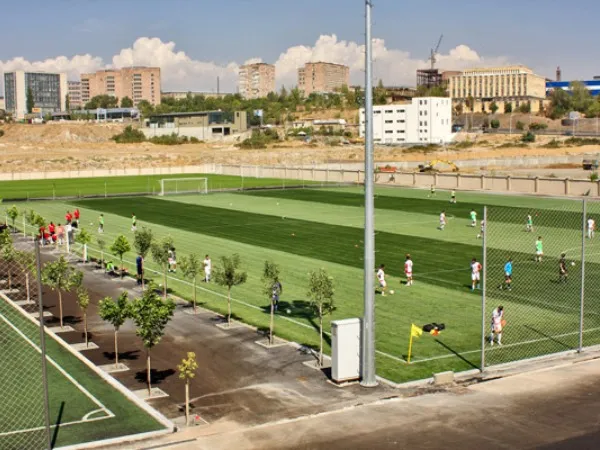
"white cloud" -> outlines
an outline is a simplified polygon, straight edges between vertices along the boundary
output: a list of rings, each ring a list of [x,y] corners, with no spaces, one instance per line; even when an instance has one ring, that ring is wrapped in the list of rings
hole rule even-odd
[[[164,42],[158,38],[143,37],[136,40],[132,47],[123,49],[108,62],[88,54],[71,57],[61,56],[40,61],[30,62],[21,57],[6,61],[0,61],[0,72],[22,69],[33,70],[67,72],[70,79],[77,79],[80,74],[108,67],[125,67],[133,65],[149,65],[161,67],[163,90],[212,90],[216,88],[216,81],[219,76],[222,91],[236,91],[239,63],[233,61],[227,64],[221,64],[193,59],[183,51],[176,49],[175,42]],[[291,47],[281,53],[275,64],[277,69],[277,85],[291,87],[297,83],[297,69],[305,63],[311,61],[329,61],[350,66],[351,84],[363,84],[364,44],[351,41],[339,40],[336,35],[321,35],[313,46],[300,45]],[[415,85],[415,71],[428,65],[427,60],[415,58],[406,51],[388,48],[383,39],[374,39],[373,44],[375,78],[384,80],[386,85]],[[503,57],[485,58],[466,45],[460,45],[438,56],[438,67],[453,70],[476,66],[503,64],[507,62]],[[262,62],[260,57],[248,59],[245,63]]]

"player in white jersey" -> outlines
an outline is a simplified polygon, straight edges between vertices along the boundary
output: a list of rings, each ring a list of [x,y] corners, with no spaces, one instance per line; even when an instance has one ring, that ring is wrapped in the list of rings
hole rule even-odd
[[[590,217],[589,217],[587,221],[587,234],[589,239],[592,239],[595,235],[595,220]]]
[[[482,269],[482,265],[478,262],[476,258],[473,258],[471,263],[472,279],[472,286],[471,290],[473,291],[477,288],[479,288],[480,278],[481,274],[480,273]]]
[[[485,221],[483,220],[481,220],[480,225],[480,234],[477,235],[477,238],[483,238],[485,231]]]
[[[385,296],[385,292],[386,290],[387,284],[385,280],[385,273],[384,268],[385,270],[385,265],[382,264],[379,268],[377,272],[377,277],[379,284],[382,296]]]
[[[406,276],[406,286],[411,286],[413,283],[413,262],[410,254],[407,254],[405,263],[404,267],[404,271]]]
[[[493,347],[495,339],[497,341],[498,345],[502,345],[501,341],[502,339],[502,333],[504,321],[504,310],[503,306],[499,306],[493,310],[492,315],[491,326],[490,343]]]
[[[446,225],[446,216],[445,211],[440,212],[439,221],[440,222],[439,229],[443,231]]]
[[[211,275],[212,263],[210,258],[208,254],[204,258],[203,263],[205,276],[204,281],[208,283],[209,282],[210,282]]]

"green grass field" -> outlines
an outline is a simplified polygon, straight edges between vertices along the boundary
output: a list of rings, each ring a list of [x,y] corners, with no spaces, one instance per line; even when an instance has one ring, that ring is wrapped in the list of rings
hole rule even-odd
[[[55,447],[163,429],[162,425],[108,384],[54,340],[47,335],[47,361],[50,408],[49,413],[52,429],[53,442]],[[39,344],[39,328],[4,299],[0,299],[0,386],[2,390],[0,406],[0,449],[45,448],[42,377]]]
[[[160,192],[160,179],[203,177],[208,179],[208,190],[252,189],[258,187],[284,187],[291,184],[297,185],[314,184],[313,182],[288,180],[272,178],[258,178],[205,174],[178,174],[176,175],[122,176],[87,178],[6,181],[0,181],[0,198],[5,200],[47,198],[100,196],[122,194],[151,194]]]
[[[423,378],[444,370],[462,371],[481,366],[482,291],[470,292],[470,260],[482,258],[482,240],[477,238],[479,227],[470,227],[469,212],[473,207],[482,219],[484,206],[489,206],[486,329],[492,309],[503,303],[509,324],[504,334],[503,348],[488,348],[485,359],[489,365],[576,348],[578,338],[580,285],[581,202],[562,200],[459,192],[458,205],[449,204],[449,193],[438,191],[437,197],[430,199],[424,190],[378,188],[376,200],[376,263],[386,265],[388,285],[396,294],[376,299],[377,374],[397,382]],[[235,316],[260,327],[268,326],[268,300],[261,295],[261,272],[265,260],[270,259],[281,265],[284,290],[281,308],[276,320],[276,334],[312,346],[318,342],[317,321],[308,308],[306,291],[309,270],[325,267],[335,279],[337,309],[331,319],[361,317],[363,309],[363,200],[361,188],[293,189],[169,197],[120,198],[27,204],[49,220],[60,221],[66,210],[78,206],[82,212],[82,225],[95,233],[96,219],[101,211],[106,217],[106,232],[102,238],[109,244],[119,233],[134,238],[129,228],[131,212],[136,212],[140,226],[151,227],[157,237],[172,235],[180,257],[188,253],[210,254],[215,265],[219,256],[239,253],[249,275],[247,284],[233,289]],[[600,285],[594,281],[600,276],[600,243],[587,242],[586,275],[585,345],[600,343],[600,313],[597,302]],[[437,337],[424,335],[414,343],[412,364],[405,363],[411,322],[420,325],[433,322],[444,323],[447,329]],[[226,311],[225,291],[217,286],[201,284],[199,297],[206,307],[221,312]],[[503,278],[502,266],[509,256],[514,260],[514,283],[512,292],[496,289]],[[568,284],[558,284],[558,256],[565,250],[573,263]],[[402,285],[405,254],[410,252],[414,261],[414,286]],[[546,258],[540,263],[533,263],[534,243],[538,233],[544,236]],[[177,274],[169,284],[177,293],[191,299],[190,285]],[[444,232],[437,229],[439,212],[445,208],[450,221]],[[531,212],[534,216],[535,233],[525,233],[525,216]],[[587,209],[600,216],[600,206],[591,202]],[[129,254],[126,259],[132,263],[135,255]],[[157,270],[157,266],[149,260],[148,265]]]

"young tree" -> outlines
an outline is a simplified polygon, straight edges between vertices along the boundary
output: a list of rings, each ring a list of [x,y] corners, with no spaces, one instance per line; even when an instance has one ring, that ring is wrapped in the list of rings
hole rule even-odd
[[[196,254],[191,254],[188,256],[183,256],[179,264],[182,271],[184,277],[190,279],[193,284],[193,303],[194,313],[196,313],[197,297],[197,277],[200,272],[203,271],[203,263],[200,259]]]
[[[170,300],[164,301],[156,294],[154,286],[150,286],[141,296],[132,303],[132,317],[137,327],[136,333],[141,339],[146,350],[147,368],[147,376],[148,392],[151,396],[151,349],[160,342],[166,326],[172,317],[175,309],[175,303]]]
[[[269,338],[269,343],[273,345],[274,323],[274,317],[276,296],[280,295],[282,288],[280,281],[280,269],[278,265],[271,261],[265,261],[264,266],[262,279],[263,283],[263,292],[270,302],[270,315]]]
[[[127,239],[124,235],[119,235],[112,244],[110,248],[111,253],[116,256],[120,257],[120,261],[121,279],[124,274],[123,259],[124,254],[131,251],[131,246]]]
[[[66,112],[70,111],[70,98],[69,94],[66,94],[65,97],[65,108]]]
[[[121,99],[121,107],[124,108],[132,108],[134,105],[133,100],[130,98],[126,96]]]
[[[221,266],[216,267],[214,277],[215,283],[228,289],[228,326],[231,326],[231,291],[232,287],[245,283],[247,279],[247,273],[238,271],[241,264],[240,255],[235,254],[230,257],[224,256],[220,257]]]
[[[99,237],[97,239],[97,244],[100,250],[101,254],[101,259],[100,264],[103,268],[104,264],[104,251],[106,247],[106,243],[104,239]]]
[[[177,365],[179,372],[179,378],[185,381],[185,409],[186,425],[190,424],[189,423],[189,385],[190,381],[195,377],[198,366],[196,360],[196,356],[194,352],[187,352],[187,358],[182,359],[181,364]]]
[[[513,112],[513,107],[512,103],[508,102],[509,103],[505,103],[504,108],[504,112],[507,114],[509,114]]]
[[[323,268],[318,271],[312,271],[309,275],[309,288],[308,295],[310,299],[312,308],[318,316],[319,320],[320,345],[319,356],[319,365],[323,367],[323,317],[332,313],[335,309],[333,298],[335,291],[333,285],[333,278],[329,276]]]
[[[145,260],[150,250],[154,240],[153,234],[151,230],[143,226],[140,230],[136,230],[134,234],[134,247],[139,255]],[[144,289],[144,274],[142,269],[142,289]]]
[[[13,232],[16,232],[15,223],[20,213],[16,205],[13,205],[13,206],[7,209],[6,212],[7,217],[11,219],[12,224]]]
[[[75,242],[79,243],[83,245],[83,262],[87,262],[88,260],[87,246],[92,242],[92,235],[86,229],[82,228],[76,235],[75,240]]]
[[[35,106],[34,100],[33,93],[31,88],[28,88],[26,94],[26,105],[27,113],[30,114],[32,113],[33,109]]]
[[[86,348],[89,345],[87,323],[87,309],[90,303],[90,297],[86,288],[80,287],[77,291],[77,302],[83,314],[84,324],[84,330]]]
[[[499,107],[494,100],[490,105],[490,110],[492,114],[496,114],[497,110],[498,112]]]
[[[0,235],[0,246],[1,256],[6,264],[7,268],[7,277],[8,289],[12,289],[12,278],[13,264],[17,257],[17,252],[15,248],[14,248],[12,236],[7,228]]]
[[[169,266],[168,262],[169,254],[169,250],[173,247],[174,243],[172,238],[168,236],[162,239],[161,241],[152,243],[151,248],[152,257],[155,262],[160,265],[163,271],[163,295],[166,300],[167,297],[167,275]]]
[[[585,113],[590,106],[594,100],[588,88],[581,82],[577,81],[571,83],[571,98],[572,106],[573,110],[583,113]]]
[[[115,361],[115,367],[119,365],[118,354],[118,333],[120,328],[131,315],[131,307],[128,298],[127,292],[123,292],[115,301],[112,297],[107,297],[99,302],[99,315],[103,320],[112,324],[114,328]]]
[[[81,284],[83,273],[78,271],[68,263],[64,256],[60,256],[60,258],[53,262],[46,263],[42,271],[42,281],[53,290],[56,290],[58,294],[59,304],[60,327],[63,328],[63,317],[62,296],[62,292],[70,292],[73,288],[77,287]]]

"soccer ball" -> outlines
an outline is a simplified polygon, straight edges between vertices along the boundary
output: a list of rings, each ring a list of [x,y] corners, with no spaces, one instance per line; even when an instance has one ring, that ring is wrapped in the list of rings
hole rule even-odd
[[[390,294],[392,295],[396,292],[394,290],[390,290]]]
[[[279,202],[277,202],[277,206],[279,206]]]
[[[478,234],[477,237],[477,239],[480,239],[481,238],[481,234]]]
[[[292,310],[291,312],[291,309],[286,309],[286,313],[289,314],[291,314]]]
[[[93,222],[92,223],[91,221],[90,226],[93,226]]]
[[[575,262],[574,261],[570,263],[572,264],[570,265],[575,266]]]

